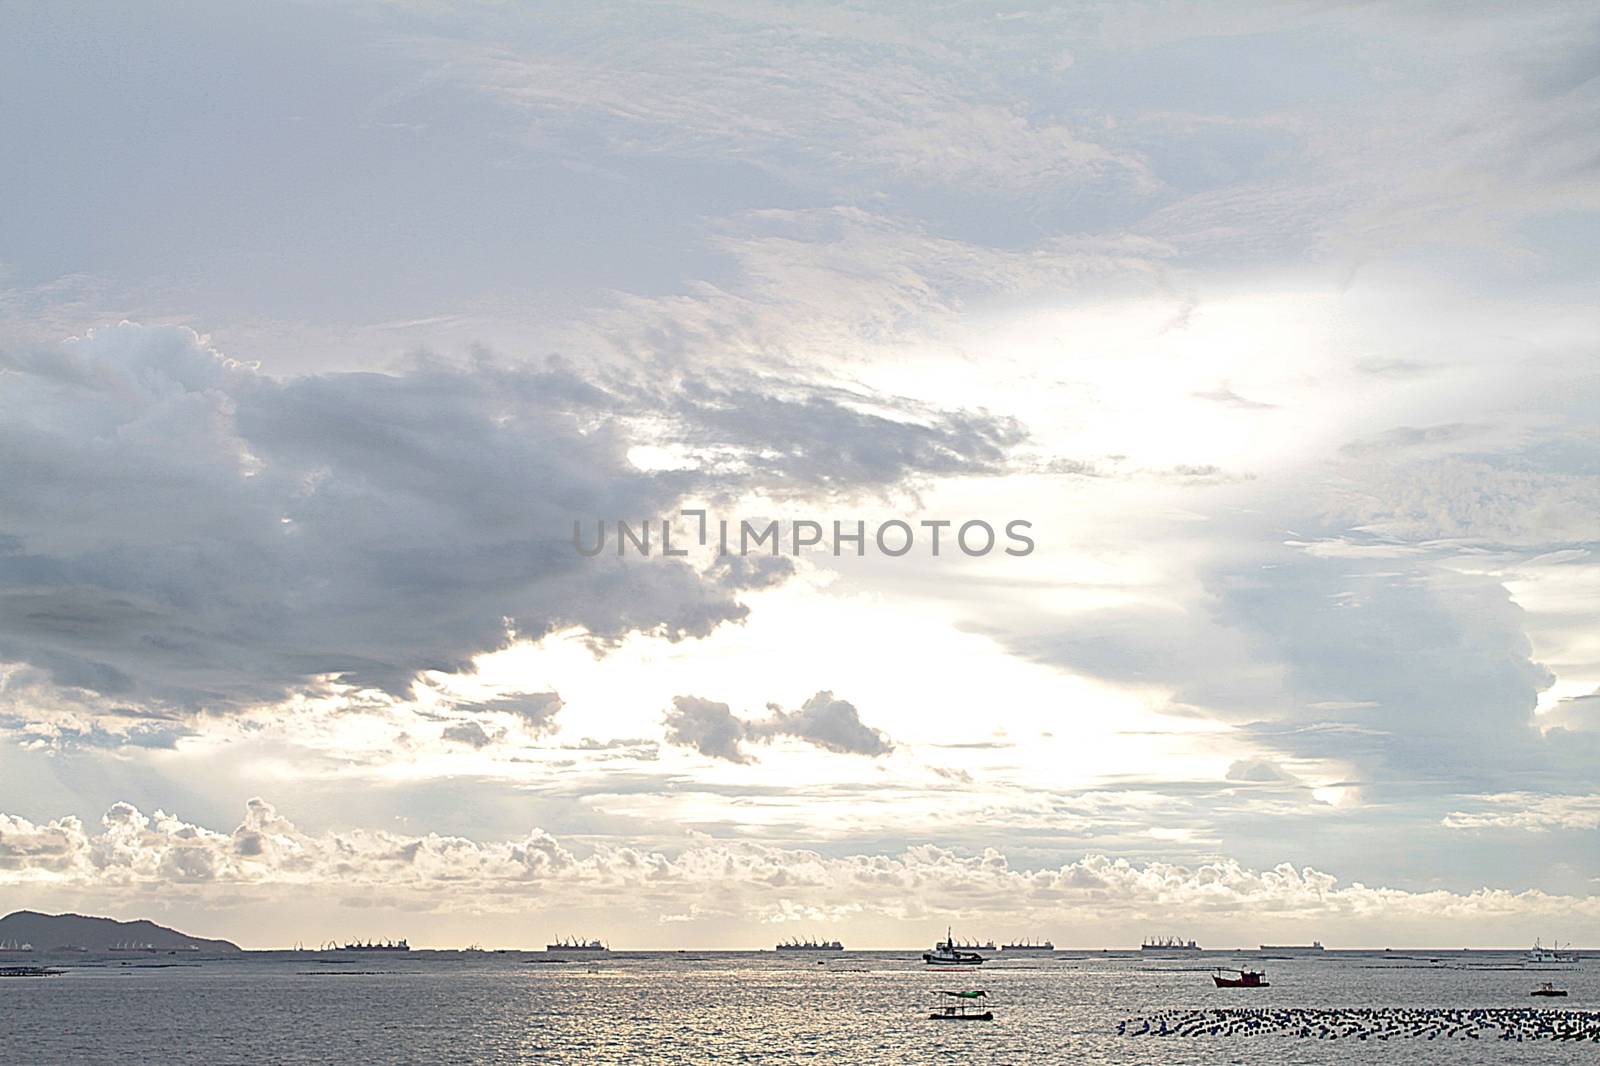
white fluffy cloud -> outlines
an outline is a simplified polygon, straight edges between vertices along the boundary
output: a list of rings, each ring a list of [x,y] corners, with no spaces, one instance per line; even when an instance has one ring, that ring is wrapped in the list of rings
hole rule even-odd
[[[1469,811],[1452,811],[1441,823],[1448,828],[1466,830],[1505,830],[1539,832],[1557,830],[1600,831],[1600,795],[1557,795],[1529,792],[1516,792],[1478,797],[1477,809]]]
[[[993,919],[1171,919],[1208,923],[1246,912],[1259,923],[1365,921],[1403,926],[1426,920],[1442,923],[1560,920],[1567,924],[1600,921],[1600,899],[1555,896],[1535,891],[1411,892],[1350,883],[1309,867],[1250,868],[1227,858],[1197,864],[1137,863],[1095,855],[1054,867],[1018,868],[996,849],[967,855],[931,845],[913,846],[898,854],[832,856],[753,843],[693,842],[674,855],[603,845],[584,855],[539,829],[512,840],[482,842],[456,837],[359,830],[307,834],[256,798],[234,830],[219,833],[161,812],[147,816],[129,804],[116,804],[94,829],[71,817],[41,824],[0,814],[0,884],[145,891],[209,886],[217,892],[281,888],[343,892],[366,887],[449,910],[495,909],[507,893],[526,895],[544,907],[570,900],[649,912],[659,921],[707,902],[745,920],[776,921],[792,915],[865,914],[901,919],[953,912]]]

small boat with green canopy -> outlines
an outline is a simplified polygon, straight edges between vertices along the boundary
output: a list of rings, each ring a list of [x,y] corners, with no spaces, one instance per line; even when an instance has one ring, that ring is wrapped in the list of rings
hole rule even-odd
[[[939,990],[939,995],[948,998],[939,1002],[930,1013],[929,1018],[933,1020],[968,1021],[992,1021],[994,1017],[986,1002],[987,992],[983,990]]]

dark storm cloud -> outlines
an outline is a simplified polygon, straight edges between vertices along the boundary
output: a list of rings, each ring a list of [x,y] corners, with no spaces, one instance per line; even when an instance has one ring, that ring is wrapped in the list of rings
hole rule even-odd
[[[62,685],[134,703],[220,708],[271,699],[323,675],[403,695],[418,670],[460,670],[480,651],[575,624],[608,642],[635,630],[681,640],[746,614],[735,593],[783,577],[770,570],[699,572],[677,559],[581,559],[570,546],[574,519],[666,516],[687,492],[731,492],[768,486],[880,491],[921,474],[994,469],[1016,427],[980,415],[938,414],[918,428],[846,408],[841,398],[786,384],[786,400],[765,399],[759,412],[741,411],[749,392],[679,381],[693,398],[640,407],[669,394],[663,385],[614,380],[597,385],[557,361],[538,369],[477,360],[463,367],[422,360],[397,373],[341,373],[274,379],[217,354],[186,330],[122,325],[52,348],[10,353],[0,384],[0,662],[31,663]],[[635,417],[654,418],[663,437],[715,447],[739,459],[730,470],[643,472],[628,461]],[[536,725],[553,707],[528,707]]]
[[[832,752],[876,757],[893,751],[893,744],[885,734],[864,724],[855,706],[827,691],[819,691],[795,711],[786,711],[774,704],[768,704],[769,717],[750,721],[735,716],[727,704],[692,696],[677,696],[665,716],[668,742],[700,751],[704,755],[739,763],[753,761],[741,746],[744,741],[768,741],[781,737],[792,737]]]

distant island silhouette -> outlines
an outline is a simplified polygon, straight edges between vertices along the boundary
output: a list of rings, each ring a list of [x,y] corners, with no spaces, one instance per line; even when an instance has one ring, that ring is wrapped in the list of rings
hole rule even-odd
[[[52,915],[22,909],[0,918],[0,945],[29,945],[37,952],[86,949],[93,952],[117,950],[186,951],[196,950],[213,953],[235,953],[242,950],[234,943],[224,940],[193,937],[147,920],[125,922],[103,917],[85,916],[72,913]]]

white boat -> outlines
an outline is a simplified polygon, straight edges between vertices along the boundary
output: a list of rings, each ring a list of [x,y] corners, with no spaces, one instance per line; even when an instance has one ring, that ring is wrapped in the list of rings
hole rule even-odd
[[[1549,948],[1544,947],[1541,941],[1536,939],[1534,946],[1527,952],[1526,957],[1527,961],[1535,963],[1576,963],[1580,957],[1576,953],[1570,950],[1570,943],[1564,947],[1557,941]]]
[[[937,966],[957,966],[980,965],[985,961],[983,956],[976,952],[959,948],[947,928],[947,937],[944,941],[936,945],[932,951],[923,953],[922,958],[926,964]]]

